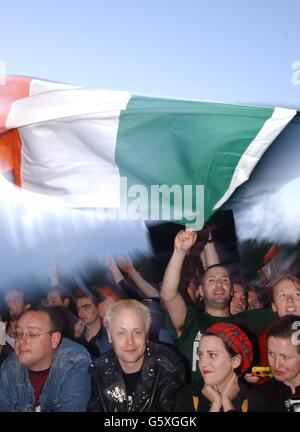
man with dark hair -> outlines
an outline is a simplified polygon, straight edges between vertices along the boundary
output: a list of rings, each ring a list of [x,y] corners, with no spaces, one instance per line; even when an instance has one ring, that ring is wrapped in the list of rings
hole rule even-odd
[[[70,303],[70,297],[67,295],[66,290],[63,286],[59,285],[55,286],[53,286],[47,295],[47,306],[50,307],[60,306],[64,307],[68,307]]]
[[[90,377],[88,371],[91,359],[87,351],[80,345],[65,338],[61,338],[62,326],[54,310],[42,307],[27,310],[18,320],[15,331],[15,351],[3,363],[0,372],[0,411],[46,411],[50,412],[77,411],[86,411],[91,389]]]
[[[71,297],[68,293],[67,289],[61,285],[56,285],[51,288],[47,295],[47,301],[46,306],[52,308],[56,308],[57,312],[61,315],[61,319],[63,320],[63,336],[74,340],[76,325],[80,319],[74,314],[70,308],[70,303]]]
[[[79,320],[76,326],[76,332],[75,334],[78,338],[78,342],[83,344],[89,352],[93,359],[97,357],[111,348],[108,339],[106,329],[103,327],[101,318],[98,311],[98,299],[91,293],[83,292],[77,294],[75,301],[79,318]]]
[[[269,299],[265,289],[262,287],[257,286],[252,288],[248,289],[247,296],[247,302],[248,310],[264,308],[265,307],[269,307],[270,305]]]
[[[245,284],[246,283],[242,280],[237,280],[233,281],[233,292],[232,297],[230,303],[230,311],[231,315],[235,315],[246,310],[247,308],[247,292]]]
[[[286,315],[271,325],[268,331],[267,341],[268,353],[268,359],[274,378],[256,388],[265,395],[268,402],[270,411],[283,412],[287,411],[291,412],[295,411],[300,412],[300,316]]]

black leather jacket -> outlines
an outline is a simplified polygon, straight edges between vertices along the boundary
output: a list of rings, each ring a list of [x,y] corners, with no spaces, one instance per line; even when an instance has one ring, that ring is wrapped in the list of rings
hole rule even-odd
[[[148,411],[154,412],[159,411],[164,411],[169,412],[173,410],[177,392],[181,388],[185,381],[184,374],[184,369],[180,359],[173,350],[162,345],[153,343],[149,343],[147,347],[141,372],[134,394],[130,412],[131,411],[137,412]],[[128,412],[129,408],[125,385],[120,365],[114,351],[110,350],[95,360],[91,367],[93,382],[92,397],[88,407],[88,411],[120,412]]]

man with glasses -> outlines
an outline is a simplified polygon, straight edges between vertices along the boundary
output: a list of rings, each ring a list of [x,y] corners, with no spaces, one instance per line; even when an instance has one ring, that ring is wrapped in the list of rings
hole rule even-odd
[[[86,411],[91,389],[90,377],[88,372],[91,359],[84,347],[66,338],[61,338],[62,325],[56,312],[51,308],[39,307],[25,312],[18,320],[15,331],[15,351],[4,362],[0,371],[0,411],[44,411],[53,412],[76,411]]]
[[[98,309],[98,302],[96,298],[92,293],[86,292],[78,292],[75,301],[78,315],[80,320],[75,327],[75,336],[79,337],[78,342],[84,345],[89,352],[93,359],[97,357],[112,348],[108,340],[107,332],[102,323],[102,319],[99,314]]]

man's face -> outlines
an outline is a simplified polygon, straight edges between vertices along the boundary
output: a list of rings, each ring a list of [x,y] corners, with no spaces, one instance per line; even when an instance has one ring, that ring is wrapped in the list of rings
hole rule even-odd
[[[246,301],[246,297],[245,292],[242,286],[234,282],[233,287],[233,295],[230,304],[230,313],[233,315],[237,314],[246,310],[246,305],[247,307]]]
[[[60,306],[64,306],[63,300],[62,299],[61,294],[59,290],[54,290],[50,292],[49,292],[47,296],[47,306],[50,307]]]
[[[207,270],[204,276],[203,284],[199,290],[201,295],[203,294],[204,299],[206,304],[212,307],[219,308],[227,306],[230,302],[232,289],[229,274],[226,268],[219,266],[221,267],[214,267]]]
[[[274,312],[277,312],[279,318],[288,315],[300,315],[300,291],[299,287],[290,280],[284,279],[275,284],[273,288],[273,297],[272,308]]]
[[[12,290],[7,293],[5,297],[5,301],[7,305],[9,310],[10,318],[12,321],[16,320],[21,316],[24,311],[25,306],[24,301],[24,296],[22,292],[16,290]]]
[[[40,371],[45,370],[50,367],[55,350],[59,343],[60,339],[60,333],[56,332],[51,332],[51,326],[48,315],[44,312],[37,312],[31,311],[25,313],[18,321],[15,332],[16,332],[15,353],[20,363],[31,370],[36,371]]]
[[[255,291],[253,290],[249,290],[248,295],[248,309],[257,309],[262,308],[263,305],[262,304],[259,300]]]
[[[133,309],[120,308],[115,315],[108,330],[110,340],[124,372],[130,373],[138,372],[142,367],[145,351],[146,349],[147,337],[145,321],[141,312]]]
[[[78,315],[80,319],[85,325],[89,325],[93,324],[99,319],[98,310],[97,306],[93,303],[91,299],[87,297],[83,298],[81,298],[76,301],[77,311]]]
[[[287,385],[294,384],[299,385],[300,375],[300,358],[299,347],[293,344],[290,338],[283,338],[270,336],[267,343],[268,347],[268,360],[274,376],[276,380],[283,382]]]

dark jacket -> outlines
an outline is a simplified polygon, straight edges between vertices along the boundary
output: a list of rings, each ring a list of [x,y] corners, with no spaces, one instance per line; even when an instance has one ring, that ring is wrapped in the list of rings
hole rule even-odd
[[[103,354],[111,349],[111,345],[109,342],[108,338],[107,331],[102,325],[98,333],[88,341],[87,341],[85,337],[86,333],[84,330],[82,334],[77,340],[77,342],[84,346],[86,348],[90,355],[92,359],[93,360],[97,359],[101,354]]]
[[[155,412],[158,411],[172,411],[174,406],[177,391],[181,388],[184,383],[184,369],[181,361],[173,350],[162,345],[149,343],[147,347],[141,372],[134,393],[131,410],[136,412],[147,411]],[[129,412],[128,399],[121,368],[118,360],[114,351],[110,351],[99,357],[93,364],[91,368],[93,387],[91,400],[89,404],[88,411],[120,412]]]
[[[175,412],[209,412],[211,403],[202,393],[204,383],[195,382],[183,387],[177,395],[175,407]],[[241,412],[253,412],[268,411],[267,407],[267,403],[264,397],[257,391],[249,387],[241,381],[239,381],[240,390],[237,396],[233,401],[234,410]]]
[[[297,386],[293,395],[291,388],[282,382],[277,381],[274,377],[267,382],[257,387],[257,390],[262,393],[267,400],[269,409],[268,410],[272,412],[295,412],[300,411],[300,386]]]

